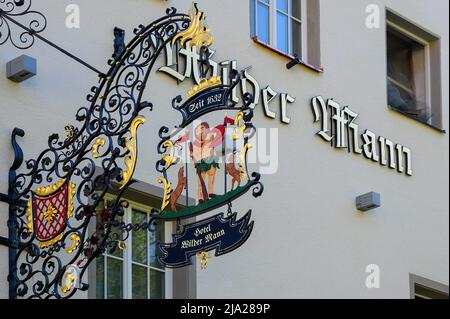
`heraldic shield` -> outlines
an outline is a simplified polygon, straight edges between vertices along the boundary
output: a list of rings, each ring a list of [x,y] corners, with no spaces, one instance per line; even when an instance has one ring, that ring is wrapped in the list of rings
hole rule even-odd
[[[61,180],[49,186],[36,189],[28,203],[27,213],[28,221],[28,228],[30,232],[34,234],[40,248],[49,247],[60,241],[63,237],[66,226],[68,221],[71,217],[74,210],[73,203],[73,199],[76,193],[75,188],[75,184],[64,180]]]

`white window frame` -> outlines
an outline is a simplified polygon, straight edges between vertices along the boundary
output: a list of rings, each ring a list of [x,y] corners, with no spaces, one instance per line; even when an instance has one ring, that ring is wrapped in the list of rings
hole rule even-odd
[[[267,45],[278,51],[293,58],[292,35],[292,30],[291,19],[292,19],[300,23],[301,33],[301,45],[299,59],[300,57],[303,61],[307,61],[307,33],[308,35],[307,28],[307,0],[300,0],[300,6],[301,15],[300,20],[292,15],[292,9],[290,5],[290,1],[288,1],[288,14],[285,13],[277,9],[276,2],[278,0],[269,0],[268,6],[264,1],[258,0],[249,0],[254,2],[253,23],[254,36],[258,36],[258,16],[257,12],[258,8],[258,2],[260,2],[264,5],[269,7],[269,43]],[[277,48],[277,14],[278,12],[288,17],[288,44],[289,52],[287,53]]]
[[[113,256],[107,253],[102,255],[104,262],[104,270],[103,277],[104,286],[103,288],[104,294],[103,298],[106,299],[107,295],[107,266],[108,258],[114,259],[122,262],[123,263],[122,267],[123,275],[122,274],[123,299],[132,299],[132,266],[133,264],[145,267],[147,268],[147,298],[150,299],[150,270],[158,271],[165,274],[164,281],[164,299],[171,299],[173,295],[172,287],[173,277],[173,273],[171,269],[161,269],[147,265],[143,265],[132,260],[132,236],[131,233],[125,242],[127,248],[122,251],[122,257]],[[132,212],[133,208],[139,211],[144,212],[149,216],[152,207],[128,200],[129,206],[124,209],[125,210],[123,220],[126,224],[132,223]],[[172,223],[164,223],[164,240],[166,241],[170,240],[170,235],[172,231]],[[105,202],[114,200],[114,196],[106,195],[103,200]],[[147,249],[147,257],[150,261],[150,249]],[[147,230],[147,243],[149,243],[149,233]]]
[[[426,104],[428,111],[432,116],[433,109],[432,111],[431,90],[431,67],[430,46],[429,42],[413,33],[412,33],[391,21],[387,20],[387,26],[392,29],[393,29],[421,45],[424,47],[424,68],[423,73],[424,71],[425,93],[424,100]],[[413,70],[414,72],[415,82],[417,75],[417,70]],[[396,83],[388,76],[388,79]]]

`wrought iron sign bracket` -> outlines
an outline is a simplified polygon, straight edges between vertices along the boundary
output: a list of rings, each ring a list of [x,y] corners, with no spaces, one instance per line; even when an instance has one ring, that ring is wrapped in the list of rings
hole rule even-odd
[[[163,173],[159,183],[164,183],[165,198],[161,210],[150,212],[150,220],[141,224],[126,224],[120,221],[129,203],[123,198],[132,183],[138,159],[138,128],[146,122],[141,111],[154,109],[152,103],[142,99],[144,91],[158,59],[169,44],[187,44],[203,51],[202,76],[206,77],[210,66],[205,51],[213,42],[202,11],[194,4],[189,15],[178,13],[175,8],[166,9],[166,15],[145,26],[140,24],[134,31],[134,38],[124,46],[122,30],[116,29],[115,56],[108,60],[109,70],[103,73],[39,35],[46,28],[46,18],[40,13],[30,10],[31,0],[0,0],[0,26],[7,27],[0,34],[0,45],[10,41],[17,49],[31,48],[36,37],[101,75],[100,81],[87,95],[87,105],[80,108],[76,114],[77,125],[67,125],[65,138],[53,133],[48,139],[48,145],[37,157],[26,160],[16,138],[25,136],[24,129],[14,128],[11,138],[14,160],[9,170],[7,194],[0,194],[0,200],[9,205],[8,238],[0,237],[0,244],[9,248],[9,298],[69,299],[79,290],[85,291],[89,286],[84,282],[88,267],[100,254],[126,248],[126,241],[132,231],[155,231],[156,221],[180,220],[224,207],[228,207],[228,214],[222,213],[191,225],[183,225],[173,237],[176,241],[169,243],[157,242],[160,262],[169,268],[191,264],[191,258],[199,258],[203,269],[214,250],[216,257],[233,251],[245,243],[252,231],[251,209],[242,217],[231,210],[231,202],[252,189],[253,197],[259,197],[264,189],[258,173],[249,174],[247,168],[247,152],[251,147],[249,140],[256,130],[252,123],[251,95],[244,95],[244,106],[237,108],[229,98],[238,82],[234,77],[229,81],[232,85],[223,85],[219,77],[205,78],[188,92],[189,98],[180,106],[181,98],[175,98],[172,107],[181,112],[182,122],[178,129],[183,129],[194,120],[215,111],[226,110],[238,113],[234,119],[227,118],[221,127],[230,126],[234,130],[231,139],[244,141],[242,150],[232,143],[232,161],[224,167],[224,194],[216,194],[208,190],[202,193],[202,202],[183,211],[176,212],[176,204],[186,182],[182,173],[187,173],[187,164],[178,170],[179,184],[176,189],[172,189],[167,170],[178,163],[172,151],[180,140],[172,141],[165,128],[160,131],[161,142],[157,149],[162,158],[157,165],[157,171]],[[201,228],[204,236],[202,244],[186,248],[177,244],[183,239],[189,240],[193,232]],[[213,166],[203,161],[194,163],[198,176]],[[33,23],[28,27],[14,18],[33,14]],[[192,138],[194,153],[206,145]],[[111,192],[116,196],[103,207],[105,195]],[[11,25],[22,30],[16,38]],[[189,151],[190,140],[186,139],[184,151]],[[217,133],[213,133],[215,142],[221,138]],[[226,179],[232,178],[231,189]]]

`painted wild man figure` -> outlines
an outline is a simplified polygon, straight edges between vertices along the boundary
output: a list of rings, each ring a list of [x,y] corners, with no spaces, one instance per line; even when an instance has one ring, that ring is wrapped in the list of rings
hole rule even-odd
[[[234,125],[234,120],[225,116],[223,123],[212,128],[208,122],[204,121],[194,127],[192,141],[189,137],[189,130],[186,130],[184,135],[175,142],[175,146],[183,143],[187,143],[189,150],[189,156],[193,162],[198,182],[197,197],[200,204],[217,196],[215,188],[216,176],[218,169],[220,169],[221,157],[226,155],[222,153],[225,149],[226,129],[227,125]],[[225,166],[227,172],[233,179],[233,184],[237,181],[234,173],[238,172],[234,165],[234,154],[229,158],[230,163]],[[229,150],[230,144],[227,148]],[[238,181],[238,187],[240,181]]]
[[[225,116],[224,123],[211,128],[208,122],[202,122],[195,127],[194,132],[194,141],[189,144],[191,158],[194,160],[194,164],[198,178],[198,186],[197,197],[200,203],[201,203],[216,196],[215,189],[215,180],[217,171],[220,167],[219,163],[222,152],[222,146],[225,136],[226,125],[234,124],[234,120]]]

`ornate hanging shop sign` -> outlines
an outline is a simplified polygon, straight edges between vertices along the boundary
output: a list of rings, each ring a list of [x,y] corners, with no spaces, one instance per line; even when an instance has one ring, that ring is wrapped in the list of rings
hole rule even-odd
[[[79,290],[89,289],[85,279],[88,266],[103,253],[127,248],[125,243],[132,231],[155,231],[157,222],[174,221],[179,225],[171,243],[159,243],[158,259],[169,268],[188,265],[197,257],[202,268],[206,268],[207,260],[214,251],[217,256],[228,253],[241,246],[250,236],[253,225],[250,212],[239,218],[238,213],[232,210],[232,202],[253,188],[252,194],[257,198],[263,191],[259,173],[247,172],[247,153],[251,148],[249,140],[256,131],[252,123],[252,94],[244,94],[241,107],[234,99],[235,88],[242,76],[234,71],[225,77],[211,76],[213,66],[206,52],[214,41],[205,25],[204,14],[194,4],[189,15],[179,13],[173,8],[167,9],[165,16],[145,26],[141,25],[134,30],[134,37],[128,44],[124,43],[124,30],[115,29],[114,54],[108,62],[109,70],[103,73],[40,35],[47,26],[45,16],[31,9],[31,0],[17,1],[0,1],[0,44],[10,43],[19,48],[29,48],[36,39],[42,40],[99,75],[99,83],[91,88],[85,105],[76,112],[77,125],[67,125],[64,138],[55,133],[49,137],[47,147],[34,159],[24,160],[23,151],[16,140],[26,133],[17,127],[13,132],[11,140],[15,158],[9,172],[9,188],[7,194],[0,194],[0,200],[9,204],[8,238],[0,237],[0,244],[9,246],[9,298],[71,298]],[[181,45],[202,58],[198,65],[199,82],[188,92],[184,103],[181,95],[172,101],[172,107],[181,117],[181,124],[172,130],[166,127],[161,128],[158,153],[162,156],[155,167],[161,175],[158,181],[165,189],[160,209],[152,210],[150,221],[140,224],[126,224],[120,221],[128,204],[123,198],[131,185],[138,160],[138,128],[146,122],[141,112],[153,110],[153,105],[143,99],[144,90],[159,58],[170,47]],[[184,219],[209,213],[223,207],[228,211],[191,224],[182,225]],[[188,198],[189,187],[197,189],[197,205],[179,205],[183,193]],[[106,193],[116,196],[103,205]],[[28,16],[37,16],[33,23],[26,23]]]
[[[161,141],[157,147],[161,157],[155,168],[162,174],[158,182],[164,185],[164,196],[160,210],[152,211],[152,219],[157,220],[176,220],[179,225],[178,231],[173,238],[173,243],[161,243],[159,247],[164,256],[160,260],[165,266],[174,268],[190,265],[195,254],[200,256],[202,268],[206,267],[208,255],[213,250],[217,256],[230,252],[239,247],[247,240],[251,233],[253,222],[249,223],[250,213],[236,223],[237,213],[232,212],[232,202],[249,191],[253,187],[253,195],[258,198],[263,191],[259,173],[248,174],[247,153],[252,147],[248,140],[257,132],[252,122],[253,115],[251,94],[246,93],[242,107],[233,102],[233,91],[240,81],[240,74],[230,74],[225,85],[219,76],[208,76],[210,63],[206,63],[199,72],[200,81],[187,92],[188,99],[184,103],[181,95],[172,100],[172,107],[181,114],[181,123],[172,129],[165,127],[160,128]],[[227,207],[228,215],[225,219],[222,214],[191,224],[181,226],[181,220],[208,213],[220,207]],[[193,188],[197,196],[197,204],[178,207],[179,198],[184,193],[187,199]],[[180,35],[180,42],[184,43],[190,38],[195,39],[197,30]],[[198,30],[204,30],[202,15],[191,16],[198,26]],[[203,41],[207,43],[213,42],[203,32]],[[207,237],[198,239],[201,227]],[[206,52],[207,48],[203,46],[200,52]],[[193,176],[190,184],[187,176]],[[190,246],[185,243],[197,243]]]

